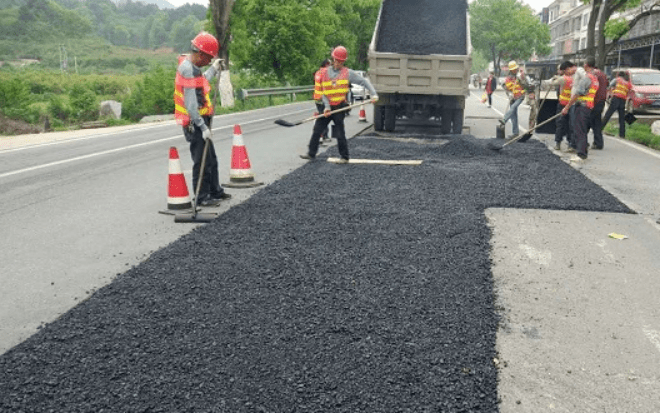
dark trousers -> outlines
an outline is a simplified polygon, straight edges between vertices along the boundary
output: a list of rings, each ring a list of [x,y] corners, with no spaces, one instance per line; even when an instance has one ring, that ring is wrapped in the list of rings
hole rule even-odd
[[[574,148],[574,144],[572,144],[572,129],[570,123],[571,110],[569,108],[569,114],[564,116],[560,116],[556,119],[555,142],[560,143],[565,135],[566,137],[567,143]],[[557,113],[560,113],[564,109],[565,105],[557,104]]]
[[[593,143],[595,147],[603,148],[604,142],[602,133],[602,129],[603,125],[601,119],[603,110],[605,105],[605,101],[596,102],[591,112],[590,126],[594,136]]]
[[[312,135],[309,144],[309,149],[308,154],[313,157],[317,155],[321,135],[331,121],[333,122],[337,132],[336,135],[338,151],[341,157],[348,160],[349,156],[348,146],[345,134],[344,122],[345,112],[339,112],[326,117],[319,117],[315,122]],[[331,106],[332,111],[348,106],[346,102],[335,106]]]
[[[316,103],[317,112],[321,115],[323,114],[325,107],[323,103]],[[328,139],[330,138],[329,133],[328,127],[326,127],[321,136],[324,138]]]
[[[626,100],[618,97],[612,97],[610,105],[602,121],[602,125],[606,125],[615,111],[618,113],[619,129],[619,136],[625,139],[625,128],[626,130],[625,121],[625,106]]]
[[[578,156],[582,158],[586,158],[588,154],[588,132],[590,127],[591,117],[591,112],[592,110],[585,105],[580,104],[575,107],[573,115],[573,127],[575,148]]]
[[[492,106],[492,93],[487,93],[488,102],[489,106]]]
[[[210,196],[216,198],[223,194],[224,191],[219,182],[218,163],[216,153],[214,147],[213,142],[209,140],[209,144],[199,196],[196,203]],[[190,151],[193,163],[193,172],[192,170],[193,184],[192,191],[196,191],[199,178],[202,159],[205,142],[200,128],[193,126],[192,133],[187,126],[183,128],[184,135],[190,146]]]

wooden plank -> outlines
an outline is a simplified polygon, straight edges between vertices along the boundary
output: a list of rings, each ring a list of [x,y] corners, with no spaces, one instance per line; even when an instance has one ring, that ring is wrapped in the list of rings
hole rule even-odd
[[[350,159],[348,163],[353,164],[370,164],[393,165],[407,165],[418,166],[422,164],[423,160],[389,160],[367,159]],[[341,159],[332,157],[327,159],[328,162],[335,163],[339,163]]]

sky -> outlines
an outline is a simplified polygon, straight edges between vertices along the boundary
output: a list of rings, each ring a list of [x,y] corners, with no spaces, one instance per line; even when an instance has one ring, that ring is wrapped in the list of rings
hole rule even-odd
[[[545,7],[547,7],[555,0],[522,0],[523,3],[529,5],[532,9],[538,13]],[[191,3],[204,5],[208,8],[209,0],[167,0],[172,4],[177,7],[181,6],[187,3]],[[469,0],[470,3],[473,0]]]

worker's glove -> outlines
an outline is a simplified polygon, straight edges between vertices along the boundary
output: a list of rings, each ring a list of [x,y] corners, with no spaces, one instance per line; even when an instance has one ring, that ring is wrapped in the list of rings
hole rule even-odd
[[[221,67],[222,65],[223,59],[217,59],[212,63],[212,67],[217,71],[215,72],[219,72],[221,71]]]
[[[371,97],[371,103],[374,104],[378,102],[379,100],[379,96],[377,95],[375,95]]]
[[[211,138],[211,132],[209,128],[205,125],[204,126],[202,129],[202,137],[205,139]]]

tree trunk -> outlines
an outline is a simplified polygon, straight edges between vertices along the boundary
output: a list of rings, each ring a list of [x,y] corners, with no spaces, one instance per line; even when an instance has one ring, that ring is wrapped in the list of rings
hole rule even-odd
[[[229,23],[231,12],[235,2],[235,0],[209,0],[212,17],[212,22],[216,32],[216,37],[220,44],[219,58],[224,60],[225,67],[227,67],[229,60],[229,49],[228,44],[231,37]]]
[[[216,32],[216,37],[220,43],[219,58],[223,60],[224,69],[218,74],[216,88],[220,91],[222,107],[234,107],[233,88],[230,80],[229,63],[229,41],[231,38],[229,23],[231,13],[235,0],[209,0],[212,17],[212,21]]]
[[[595,33],[595,29],[602,3],[602,0],[594,0],[592,6],[588,24],[587,37],[586,54],[591,55],[594,53],[596,41]]]

